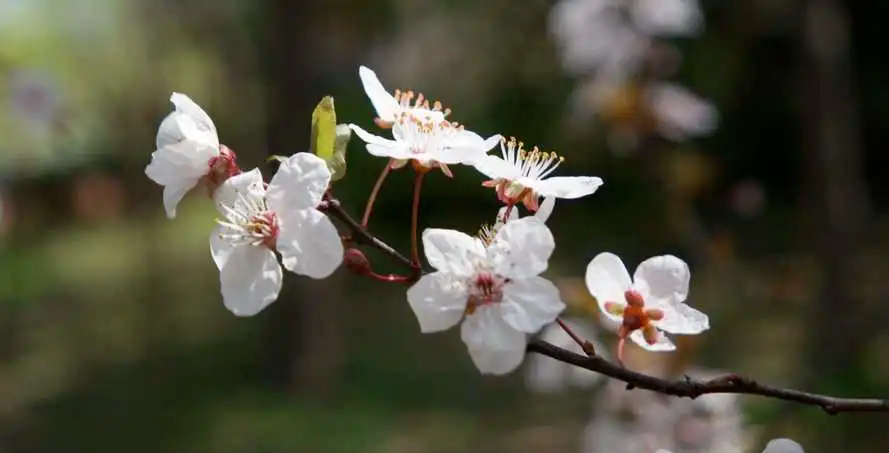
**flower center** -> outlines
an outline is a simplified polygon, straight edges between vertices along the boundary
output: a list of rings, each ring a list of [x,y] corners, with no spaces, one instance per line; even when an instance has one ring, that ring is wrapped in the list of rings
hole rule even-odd
[[[503,297],[503,286],[509,281],[503,277],[489,272],[479,272],[473,278],[469,285],[469,297],[466,310],[466,314],[473,314],[477,308],[482,306],[500,302]]]
[[[566,159],[554,152],[550,152],[542,151],[536,146],[529,150],[524,148],[524,143],[512,137],[507,140],[503,139],[504,146],[502,150],[503,159],[510,164],[520,169],[522,176],[532,179],[540,180],[551,174]]]
[[[646,309],[644,299],[639,293],[633,290],[627,290],[625,294],[626,305],[610,301],[605,303],[605,308],[608,313],[617,316],[622,316],[622,323],[619,329],[618,336],[625,339],[632,332],[641,328],[645,339],[649,344],[653,344],[657,342],[657,330],[651,321],[660,321],[664,316],[663,310],[652,308]]]
[[[236,162],[236,155],[231,149],[224,145],[220,145],[219,150],[219,155],[212,157],[208,162],[208,170],[206,178],[214,190],[228,178],[241,173],[241,170]]]
[[[446,120],[435,120],[421,118],[407,112],[402,112],[396,120],[401,130],[404,141],[408,144],[410,152],[415,155],[424,165],[434,160],[429,157],[422,157],[428,154],[434,154],[447,148],[447,141],[453,135],[463,130],[463,126],[455,122],[450,122]]]
[[[421,93],[417,93],[415,99],[415,93],[411,90],[405,90],[395,89],[394,97],[401,107],[406,109],[427,110],[442,113],[445,118],[452,112],[449,108],[443,108],[442,102],[435,101],[430,104],[429,100]]]
[[[252,200],[248,197],[239,194],[238,202],[233,206],[222,205],[225,215],[225,219],[216,221],[225,229],[219,236],[235,245],[244,245],[263,246],[274,249],[279,231],[279,223],[275,212],[268,210],[265,199]]]

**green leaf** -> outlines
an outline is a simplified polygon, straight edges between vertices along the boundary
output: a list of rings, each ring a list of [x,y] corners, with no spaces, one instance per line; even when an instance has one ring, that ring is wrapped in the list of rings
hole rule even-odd
[[[346,171],[345,149],[341,151],[338,156],[336,150],[337,140],[342,133],[338,133],[336,122],[336,110],[333,105],[333,96],[324,96],[312,112],[312,137],[311,148],[313,153],[326,161],[331,173],[331,180],[335,181],[343,177]],[[348,144],[348,136],[343,135],[344,139]]]
[[[336,137],[334,145],[334,150],[332,158],[327,162],[332,174],[331,181],[337,181],[345,176],[347,167],[346,158],[347,147],[351,137],[351,130],[347,124],[340,124],[336,126]]]

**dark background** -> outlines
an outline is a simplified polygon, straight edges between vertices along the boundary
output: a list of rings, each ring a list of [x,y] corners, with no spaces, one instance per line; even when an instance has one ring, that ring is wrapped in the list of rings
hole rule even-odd
[[[707,27],[699,38],[670,41],[685,53],[676,81],[715,103],[721,117],[713,135],[677,144],[653,138],[631,153],[615,153],[609,146],[606,123],[569,121],[568,107],[577,80],[564,74],[546,23],[552,1],[455,1],[409,0],[347,1],[0,0],[0,199],[0,452],[444,452],[581,451],[581,433],[600,394],[595,389],[542,396],[526,390],[521,371],[503,379],[479,376],[456,333],[421,336],[401,288],[354,277],[344,270],[321,282],[288,275],[281,298],[257,317],[239,320],[223,309],[207,241],[215,213],[197,194],[185,200],[175,221],[164,218],[160,189],[143,175],[171,90],[187,93],[213,116],[222,142],[237,151],[242,167],[264,166],[266,156],[307,150],[311,110],[324,94],[334,95],[339,120],[371,128],[373,113],[357,77],[358,64],[374,67],[387,88],[414,88],[451,106],[454,118],[485,136],[498,132],[555,149],[568,158],[561,173],[599,175],[607,182],[593,197],[558,204],[549,222],[558,243],[548,276],[559,282],[572,313],[594,319],[580,279],[587,261],[603,250],[620,254],[631,267],[648,256],[671,252],[688,260],[693,272],[690,302],[711,315],[712,331],[681,343],[679,354],[647,354],[638,360],[676,371],[689,364],[747,374],[778,384],[847,396],[889,396],[889,309],[886,147],[889,66],[885,58],[887,3],[831,0],[703,1]],[[771,437],[793,437],[811,452],[881,453],[888,450],[887,415],[825,415],[818,409],[753,398],[742,400],[753,452]],[[428,178],[421,207],[423,225],[472,231],[492,219],[498,204],[472,169],[460,167],[453,181],[436,174]],[[402,250],[408,245],[411,175],[403,169],[388,180],[370,225]],[[356,216],[384,161],[368,155],[353,137],[347,177],[334,190]],[[397,270],[384,257],[368,252],[380,272]]]

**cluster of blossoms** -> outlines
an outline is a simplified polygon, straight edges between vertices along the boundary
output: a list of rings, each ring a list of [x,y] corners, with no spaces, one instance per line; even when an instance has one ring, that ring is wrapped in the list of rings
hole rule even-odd
[[[560,0],[550,12],[550,29],[560,47],[563,67],[570,74],[578,78],[578,86],[574,98],[575,115],[583,120],[591,113],[595,113],[609,125],[612,141],[621,148],[634,147],[649,134],[658,134],[675,142],[693,136],[706,135],[714,130],[718,119],[717,111],[711,104],[678,85],[664,80],[675,73],[681,59],[680,51],[657,37],[689,37],[697,35],[703,27],[703,15],[696,0]]]
[[[556,243],[546,221],[557,199],[577,199],[594,193],[604,182],[598,177],[553,175],[565,158],[496,134],[487,139],[448,119],[451,111],[410,91],[388,92],[371,69],[361,67],[358,74],[376,112],[375,125],[391,132],[391,137],[372,133],[355,124],[348,125],[364,142],[368,153],[389,159],[370,199],[362,226],[366,226],[375,196],[387,172],[410,164],[416,174],[412,258],[415,276],[386,279],[411,283],[406,296],[423,333],[442,331],[458,325],[473,362],[482,373],[506,374],[523,363],[528,337],[553,324],[565,308],[557,287],[543,276]],[[282,159],[278,171],[267,184],[257,168],[244,172],[238,167],[234,152],[220,143],[215,126],[206,112],[185,95],[174,93],[171,99],[176,108],[159,126],[157,148],[145,173],[164,188],[164,205],[169,218],[175,217],[177,205],[186,193],[199,185],[207,188],[221,216],[209,239],[212,258],[219,270],[223,303],[235,316],[254,316],[278,298],[284,270],[318,279],[326,278],[342,264],[350,238],[339,233],[324,211],[329,208],[332,172],[325,160],[315,154],[303,152]],[[623,342],[628,338],[648,350],[664,351],[676,348],[663,333],[698,334],[709,328],[707,316],[685,304],[690,276],[687,264],[671,255],[652,258],[639,265],[632,280],[618,256],[606,252],[593,258],[586,271],[586,285],[606,315],[620,322],[618,360],[622,359]],[[492,225],[483,226],[475,236],[449,229],[430,228],[417,234],[417,201],[423,175],[436,168],[453,178],[450,166],[470,166],[483,175],[483,186],[493,189],[502,206]],[[418,252],[419,235],[431,272],[423,274]],[[366,267],[349,266],[360,273],[376,276]],[[517,206],[521,203],[532,215],[520,217]],[[500,153],[488,153],[499,145]]]

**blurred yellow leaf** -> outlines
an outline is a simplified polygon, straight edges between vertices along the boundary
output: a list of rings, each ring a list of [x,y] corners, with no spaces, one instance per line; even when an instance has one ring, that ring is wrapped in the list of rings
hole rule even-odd
[[[327,163],[332,175],[332,182],[341,179],[345,174],[346,167],[345,158],[345,147],[351,134],[347,126],[343,125],[344,129],[337,126],[333,96],[325,96],[317,105],[312,114],[311,145],[312,152],[321,158]]]

